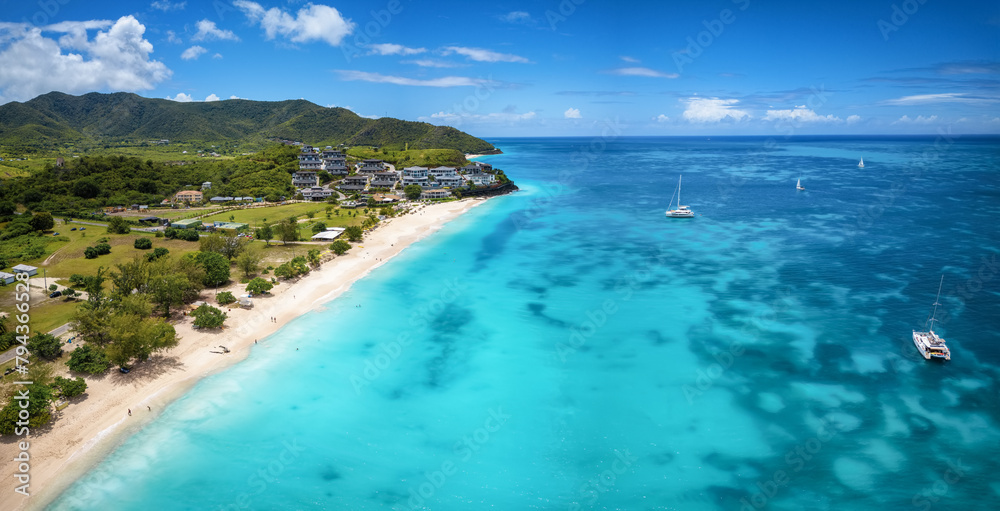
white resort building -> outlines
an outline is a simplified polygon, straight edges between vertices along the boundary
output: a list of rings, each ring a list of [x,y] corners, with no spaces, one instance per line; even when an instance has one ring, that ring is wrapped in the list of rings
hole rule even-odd
[[[421,186],[423,188],[428,188],[428,178],[429,172],[426,167],[413,166],[411,167],[404,168],[402,172],[402,186],[417,185]]]

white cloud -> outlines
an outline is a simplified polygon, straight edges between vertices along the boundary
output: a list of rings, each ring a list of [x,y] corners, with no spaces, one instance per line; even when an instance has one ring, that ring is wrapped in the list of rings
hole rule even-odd
[[[698,123],[719,122],[728,119],[738,121],[751,118],[750,114],[745,110],[735,108],[735,106],[740,100],[732,99],[704,98],[693,97],[685,100],[686,108],[682,115],[685,120]]]
[[[166,12],[172,10],[183,10],[186,5],[186,1],[179,2],[173,3],[167,0],[158,0],[153,2],[150,6],[151,8],[160,10]]]
[[[389,43],[385,43],[381,44],[374,44],[367,46],[370,48],[369,55],[374,55],[374,54],[386,56],[391,55],[411,55],[423,53],[427,51],[425,48],[410,48],[402,45]]]
[[[216,53],[211,57],[214,59],[222,59],[223,57],[220,53]]]
[[[675,73],[666,73],[643,67],[629,67],[625,68],[619,68],[608,71],[609,73],[622,76],[637,76],[659,78],[669,78],[667,79],[677,78],[679,75]]]
[[[967,97],[966,93],[941,93],[937,94],[927,94],[906,96],[899,98],[882,101],[882,104],[895,106],[921,104],[951,102],[961,102],[970,103],[985,102],[989,103],[998,101],[997,99],[991,98],[985,98]]]
[[[325,5],[307,4],[297,12],[294,16],[278,8],[265,9],[258,3],[246,0],[237,0],[233,4],[245,14],[252,22],[257,23],[263,28],[268,39],[274,39],[278,34],[293,42],[302,43],[317,41],[324,41],[333,46],[339,46],[344,37],[351,34],[356,26],[351,20],[345,19],[337,9]]]
[[[462,66],[459,64],[429,59],[416,59],[418,60],[402,61],[402,63],[413,64],[417,65],[421,67],[444,68],[451,68],[458,67]]]
[[[620,59],[625,62],[636,64],[640,63],[640,60],[629,56],[620,56]]]
[[[462,55],[473,61],[482,62],[501,62],[524,63],[529,63],[530,61],[523,57],[511,54],[506,54],[492,51],[487,49],[464,47],[451,46],[443,49],[442,54],[446,56],[453,53]]]
[[[243,99],[235,95],[232,95],[228,98],[232,100],[235,99]]]
[[[173,30],[169,30],[166,32],[167,36],[167,42],[173,44],[180,44],[183,42],[181,38],[180,39]]]
[[[444,122],[453,124],[457,124],[465,122],[484,123],[514,123],[534,119],[537,114],[533,111],[520,114],[506,110],[503,112],[497,112],[486,114],[474,114],[467,112],[456,113],[452,112],[439,112],[427,117],[420,117],[419,120],[426,122]]]
[[[861,121],[861,117],[860,116],[855,114],[856,115],[851,115],[846,119],[846,123],[849,124],[854,124]]]
[[[669,117],[663,114],[661,114],[657,116],[652,119],[654,120],[661,123],[669,121]]]
[[[158,83],[168,79],[173,73],[161,62],[149,59],[154,46],[144,38],[145,27],[132,16],[125,16],[115,21],[98,21],[63,23],[46,27],[45,31],[68,31],[67,35],[57,40],[42,36],[42,29],[23,26],[17,31],[14,24],[9,24],[0,39],[3,44],[0,57],[0,104],[10,101],[30,99],[40,94],[56,90],[72,94],[100,90],[133,91],[153,89]],[[87,38],[86,29],[106,26],[91,38]],[[69,47],[77,51],[66,52]]]
[[[534,22],[534,20],[530,14],[530,13],[523,11],[513,11],[506,14],[498,17],[503,21],[510,23],[514,23],[529,24]]]
[[[206,97],[204,101],[207,102],[220,101],[218,100],[222,99],[215,94],[213,93]]]
[[[893,125],[900,124],[930,124],[938,121],[938,115],[933,115],[926,117],[920,115],[916,118],[911,118],[904,114],[900,119],[892,123]]]
[[[470,86],[489,85],[494,83],[486,80],[457,76],[452,76],[430,79],[418,79],[351,70],[338,70],[342,80],[349,81],[363,81],[377,83],[389,83],[399,85],[415,86],[438,87],[451,87]]]
[[[775,110],[767,110],[763,120],[768,121],[774,121],[783,120],[801,122],[841,122],[840,118],[833,115],[828,115],[824,116],[816,114],[813,110],[806,108],[805,105],[797,106],[793,109]]]
[[[197,31],[192,37],[192,41],[228,40],[239,41],[239,37],[234,32],[227,30],[219,29],[215,23],[207,19],[203,19],[196,23]]]
[[[575,108],[568,108],[564,113],[564,117],[568,119],[578,119],[582,118],[580,110]]]
[[[174,97],[172,98],[168,96],[164,99],[180,102],[192,102],[193,98],[189,95],[184,93],[179,93]]]
[[[198,59],[201,55],[207,52],[208,50],[200,46],[196,45],[186,49],[181,55],[182,60],[194,60]]]

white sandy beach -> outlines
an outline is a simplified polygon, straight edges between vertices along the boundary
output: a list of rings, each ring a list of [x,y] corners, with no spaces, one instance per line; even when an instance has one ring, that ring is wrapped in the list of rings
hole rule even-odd
[[[227,327],[219,331],[195,331],[188,316],[175,325],[179,336],[179,346],[136,367],[129,375],[111,371],[99,378],[87,377],[88,392],[59,413],[49,429],[31,437],[30,499],[14,493],[16,464],[11,460],[17,451],[16,443],[9,438],[0,444],[3,486],[0,490],[0,509],[41,509],[136,430],[151,420],[173,400],[180,396],[201,379],[246,358],[255,343],[279,329],[290,320],[336,297],[374,268],[386,262],[412,243],[427,235],[484,201],[468,199],[460,201],[421,206],[415,212],[390,220],[366,235],[365,241],[346,254],[327,262],[297,282],[285,282],[272,289],[272,295],[254,299],[254,307],[249,310],[234,308],[228,312]],[[221,345],[229,347],[230,354],[212,353]],[[202,294],[212,304],[211,291]],[[237,284],[228,289],[235,291],[243,288]],[[66,372],[64,365],[56,374]]]

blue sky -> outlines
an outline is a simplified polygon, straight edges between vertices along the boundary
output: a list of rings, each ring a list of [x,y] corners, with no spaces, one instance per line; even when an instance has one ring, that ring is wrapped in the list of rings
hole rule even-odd
[[[478,136],[593,135],[613,125],[625,135],[716,135],[938,133],[1000,133],[1000,2],[920,0],[805,2],[746,0],[623,2],[576,0],[478,2],[393,0],[311,3],[289,0],[207,0],[88,3],[82,0],[41,0],[37,2],[3,2],[0,18],[0,103],[23,101],[55,89],[69,93],[129,91],[148,97],[199,101],[236,98],[259,100],[305,99],[324,106],[342,106],[365,116],[387,116],[453,126]]]

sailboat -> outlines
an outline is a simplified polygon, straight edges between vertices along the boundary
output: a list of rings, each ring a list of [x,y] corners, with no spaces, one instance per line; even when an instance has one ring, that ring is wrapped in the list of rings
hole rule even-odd
[[[936,309],[940,305],[939,300],[941,289],[943,285],[943,275],[942,275],[937,296],[933,305],[934,306],[931,318],[926,322],[930,325],[927,332],[920,332],[913,330],[912,337],[915,345],[925,359],[929,360],[932,358],[951,360],[950,351],[946,345],[945,340],[938,336],[933,330],[934,323],[936,321]]]
[[[678,205],[677,204],[677,209],[668,209],[665,213],[666,217],[673,218],[693,218],[694,214],[689,207],[680,204],[681,176],[679,176],[678,185],[676,192]],[[671,205],[673,202],[671,198]]]
[[[801,181],[800,178],[797,182],[796,189],[799,190],[805,190],[805,188],[801,185]]]
[[[858,166],[859,168],[863,168],[865,167],[863,159],[863,157],[862,157],[859,162]]]

